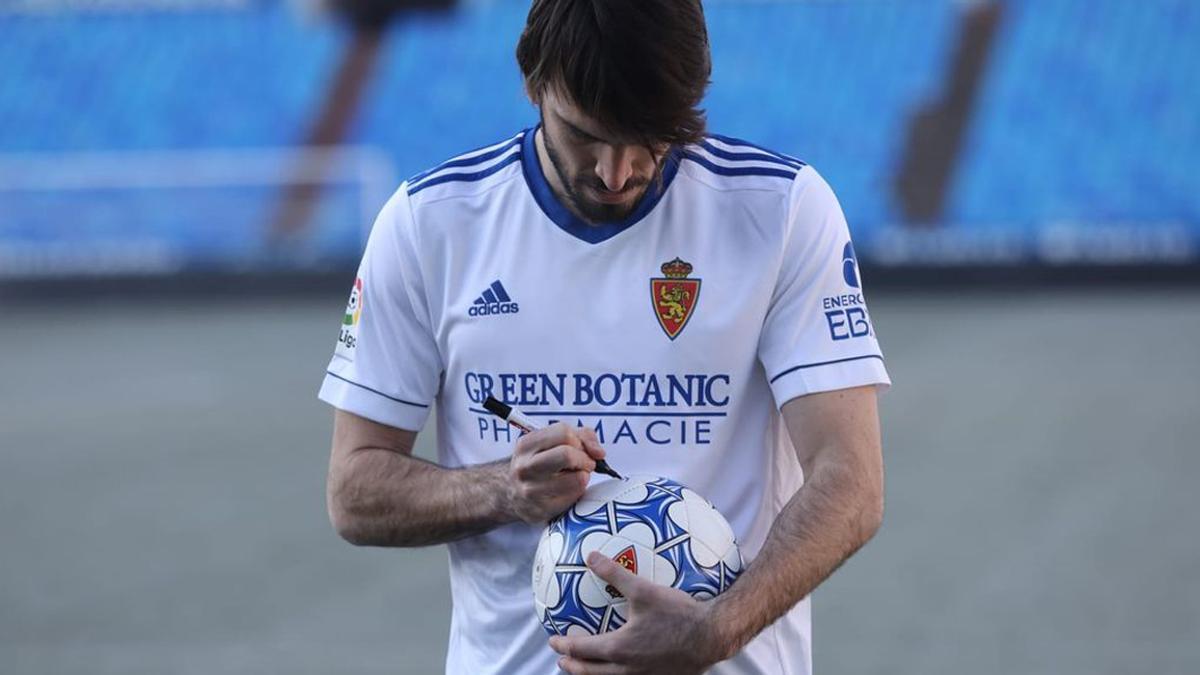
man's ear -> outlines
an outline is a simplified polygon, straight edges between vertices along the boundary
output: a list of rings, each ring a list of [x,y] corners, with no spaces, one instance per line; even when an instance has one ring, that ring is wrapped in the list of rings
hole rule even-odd
[[[526,78],[523,83],[524,93],[533,105],[540,107],[541,103],[540,96],[540,92],[533,90],[530,81]]]

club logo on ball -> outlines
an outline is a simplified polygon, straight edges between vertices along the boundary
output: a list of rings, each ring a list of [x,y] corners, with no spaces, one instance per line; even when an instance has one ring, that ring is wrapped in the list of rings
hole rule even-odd
[[[637,560],[635,550],[633,546],[629,546],[616,555],[613,560],[635,575],[637,574]],[[612,584],[606,585],[606,591],[614,598],[624,596]]]

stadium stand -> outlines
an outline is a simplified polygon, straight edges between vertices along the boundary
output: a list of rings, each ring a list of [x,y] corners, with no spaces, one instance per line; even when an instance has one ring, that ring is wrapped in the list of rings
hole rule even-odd
[[[1186,0],[1158,0],[1135,4],[1120,0],[1022,0],[1008,3],[1008,13],[952,199],[948,219],[965,224],[1058,220],[1099,221],[1200,221],[1200,191],[1196,176],[1196,159],[1200,141],[1200,4]]]
[[[248,265],[277,245],[264,233],[275,191],[270,179],[192,199],[180,185],[139,200],[133,211],[110,186],[64,193],[47,188],[4,189],[4,176],[25,175],[29,157],[69,165],[78,152],[181,152],[175,163],[188,166],[187,152],[294,147],[304,142],[352,36],[347,27],[286,2],[258,1],[204,9],[0,12],[0,260],[13,244],[130,238],[169,251],[170,266],[231,260]],[[1019,231],[1049,220],[1181,222],[1200,232],[1200,193],[1193,178],[1200,149],[1200,40],[1200,8],[1187,0],[1013,0],[1004,4],[1004,16],[946,202],[944,230],[998,227]],[[707,103],[712,129],[802,157],[832,182],[868,257],[874,235],[905,224],[892,187],[914,111],[940,93],[949,66],[962,4],[951,0],[743,2],[713,0],[706,4],[714,53],[713,85]],[[388,29],[363,100],[343,143],[372,151],[373,183],[365,187],[330,179],[302,250],[291,262],[354,257],[367,217],[389,189],[378,183],[409,175],[457,153],[492,142],[537,120],[521,91],[513,50],[528,4],[515,0],[466,2],[453,12],[415,12]],[[87,213],[78,223],[67,213]]]

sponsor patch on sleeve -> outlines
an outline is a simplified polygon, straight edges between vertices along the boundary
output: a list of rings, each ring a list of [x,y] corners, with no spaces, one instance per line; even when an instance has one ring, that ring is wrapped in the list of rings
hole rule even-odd
[[[364,287],[361,278],[356,278],[347,305],[340,329],[337,346],[335,351],[336,355],[349,360],[353,360],[357,341],[357,332],[364,304]]]

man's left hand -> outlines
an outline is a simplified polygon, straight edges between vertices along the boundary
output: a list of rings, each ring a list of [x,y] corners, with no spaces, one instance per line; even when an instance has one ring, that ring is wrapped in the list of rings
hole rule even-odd
[[[593,636],[557,636],[550,638],[550,647],[560,654],[559,667],[572,675],[596,675],[653,673],[688,674],[700,673],[713,664],[729,655],[724,653],[726,641],[721,638],[712,618],[714,602],[699,601],[683,591],[655,584],[637,576],[619,564],[597,552],[589,554],[587,563],[596,576],[614,586],[626,599],[627,623],[617,630]]]

